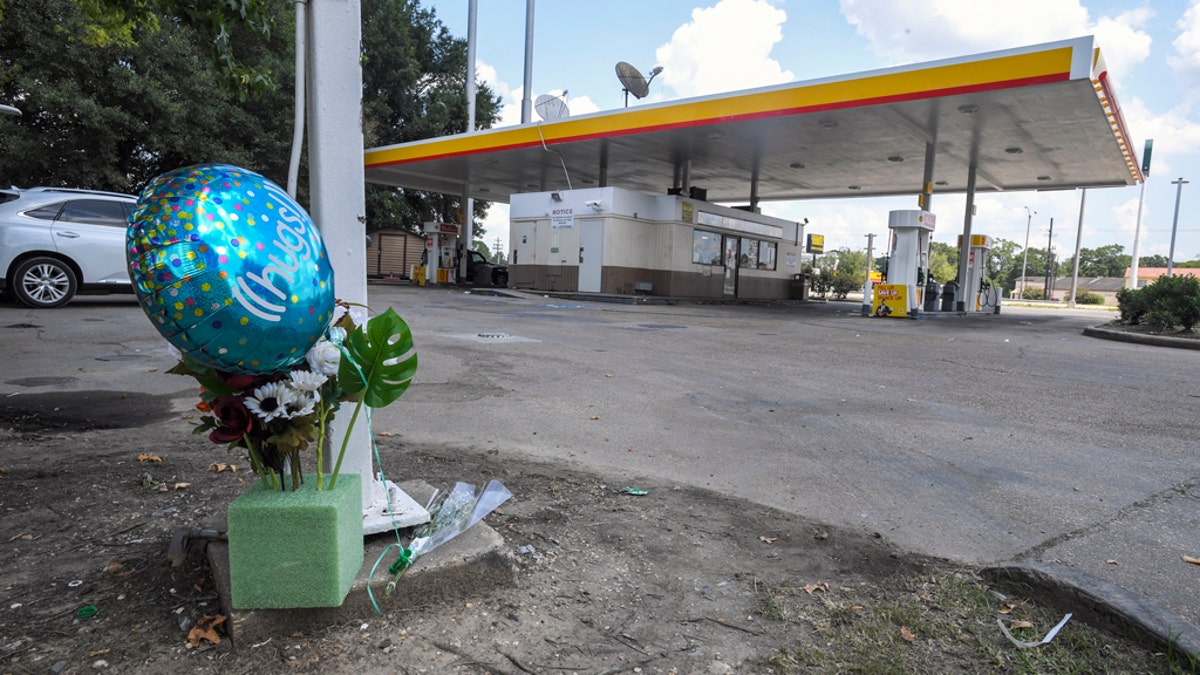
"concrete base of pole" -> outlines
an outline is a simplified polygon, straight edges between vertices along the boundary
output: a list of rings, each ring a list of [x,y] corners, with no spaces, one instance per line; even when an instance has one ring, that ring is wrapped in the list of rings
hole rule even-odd
[[[431,516],[426,509],[419,504],[392,481],[375,479],[363,487],[375,490],[372,501],[364,508],[363,519],[363,533],[367,535],[415,526],[429,522]],[[383,493],[386,485],[386,495]]]

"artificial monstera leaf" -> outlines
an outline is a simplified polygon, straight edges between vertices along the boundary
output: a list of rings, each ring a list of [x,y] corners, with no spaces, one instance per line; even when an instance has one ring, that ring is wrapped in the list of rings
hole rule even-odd
[[[361,326],[348,335],[344,342],[347,358],[342,358],[339,367],[339,383],[344,392],[373,408],[380,408],[391,404],[406,391],[416,371],[418,361],[410,328],[393,309],[387,311],[369,320],[365,327]]]

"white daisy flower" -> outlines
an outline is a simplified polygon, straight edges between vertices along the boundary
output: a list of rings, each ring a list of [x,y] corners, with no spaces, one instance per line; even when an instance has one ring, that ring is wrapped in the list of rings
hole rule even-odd
[[[286,417],[289,402],[296,394],[283,382],[273,382],[264,385],[245,398],[245,406],[266,423],[278,417]]]
[[[286,401],[285,406],[286,410],[283,416],[289,419],[307,416],[313,414],[315,410],[316,403],[318,399],[316,392],[297,392],[293,391],[291,397]]]
[[[305,392],[314,392],[320,389],[328,379],[327,375],[312,371],[298,370],[290,371],[289,378],[290,388],[296,391]]]

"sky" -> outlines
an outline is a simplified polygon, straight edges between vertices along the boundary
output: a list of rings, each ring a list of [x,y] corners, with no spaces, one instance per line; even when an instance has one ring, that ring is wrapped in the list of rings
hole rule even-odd
[[[1029,0],[983,3],[941,0],[542,0],[535,5],[531,96],[565,93],[571,115],[623,108],[625,99],[613,66],[627,60],[645,74],[661,65],[645,99],[630,99],[631,106],[833,76],[1093,35],[1104,57],[1140,161],[1145,140],[1155,140],[1142,211],[1140,255],[1168,254],[1178,197],[1175,261],[1200,259],[1200,0],[1131,1]],[[1053,218],[1053,244],[1059,259],[1074,255],[1080,228],[1081,191],[976,194],[973,231],[1044,250]],[[477,12],[477,77],[504,98],[501,126],[519,124],[524,72],[526,0],[481,0]],[[807,232],[825,235],[826,249],[866,249],[867,234],[886,235],[889,210],[918,208],[914,196],[759,203],[764,213],[794,221],[809,219]],[[1118,243],[1132,253],[1139,204],[1140,186],[1087,190],[1078,245],[1087,249]],[[935,194],[933,205],[941,225],[933,240],[952,244],[961,230],[966,195]],[[466,38],[468,0],[422,0],[454,35]],[[485,222],[487,245],[508,251],[508,206],[494,203]],[[1192,184],[1173,185],[1181,177]]]

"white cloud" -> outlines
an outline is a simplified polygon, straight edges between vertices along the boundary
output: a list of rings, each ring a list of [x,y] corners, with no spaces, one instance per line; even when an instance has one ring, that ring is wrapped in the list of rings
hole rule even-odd
[[[512,89],[505,81],[499,79],[497,69],[486,62],[476,59],[476,79],[488,85],[495,94],[501,97],[500,117],[492,128],[516,125],[520,123],[521,111],[520,101],[523,88]]]
[[[787,14],[764,0],[721,0],[711,7],[693,9],[691,21],[675,30],[670,42],[657,48],[656,57],[664,69],[660,79],[679,96],[685,97],[730,91],[787,82],[795,76],[770,57],[771,50],[782,38],[782,25],[786,20]]]
[[[1175,26],[1181,31],[1172,44],[1177,54],[1167,58],[1169,64],[1173,69],[1177,78],[1187,83],[1195,84],[1200,78],[1200,3],[1194,0]]]
[[[1022,46],[1094,34],[1111,70],[1118,76],[1149,56],[1151,37],[1142,29],[1153,13],[1148,9],[1137,9],[1093,21],[1079,0],[1011,0],[1007,2],[963,2],[959,0],[841,0],[841,9],[848,22],[870,41],[874,51],[899,63],[934,59]]]
[[[1200,124],[1191,118],[1193,103],[1183,102],[1162,114],[1157,114],[1150,110],[1140,98],[1135,97],[1126,102],[1122,100],[1122,109],[1129,128],[1136,130],[1141,137],[1134,139],[1138,156],[1141,160],[1145,139],[1157,139],[1152,158],[1151,174],[1159,176],[1175,173],[1178,166],[1190,162],[1190,156],[1200,151]]]

